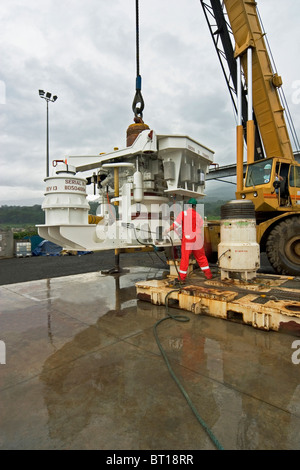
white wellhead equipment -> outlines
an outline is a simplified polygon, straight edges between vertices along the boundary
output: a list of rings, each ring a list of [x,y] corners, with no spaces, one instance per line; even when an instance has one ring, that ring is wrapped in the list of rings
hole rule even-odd
[[[170,246],[170,240],[162,236],[163,230],[170,225],[170,206],[184,202],[190,197],[199,198],[204,197],[205,182],[204,178],[213,160],[213,151],[187,136],[158,135],[148,128],[140,133],[131,146],[105,154],[85,156],[71,156],[66,160],[59,161],[51,177],[46,178],[46,186],[45,199],[42,207],[45,212],[45,224],[37,226],[40,236],[59,245],[68,250],[81,250],[96,251],[112,249],[141,247],[142,243],[163,246]],[[89,206],[86,190],[86,183],[93,183],[98,192],[99,207],[97,212],[98,218],[97,223],[89,223]],[[86,178],[78,173],[94,171],[93,175]]]
[[[232,200],[221,207],[221,216],[220,237],[221,241],[218,246],[218,261],[221,274],[221,279],[238,279],[246,281],[256,277],[256,273],[260,266],[260,254],[259,245],[256,241],[256,227],[255,210],[253,202],[249,200]]]

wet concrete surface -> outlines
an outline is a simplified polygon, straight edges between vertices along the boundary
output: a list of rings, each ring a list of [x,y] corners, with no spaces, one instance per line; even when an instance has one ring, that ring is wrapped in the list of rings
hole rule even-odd
[[[217,447],[198,421],[168,370],[155,340],[153,329],[155,323],[166,316],[166,308],[137,300],[135,285],[137,281],[162,277],[163,271],[157,267],[146,267],[133,265],[120,275],[106,276],[97,271],[80,274],[2,285],[0,289],[0,339],[6,346],[6,364],[0,364],[0,449],[29,449],[170,450],[213,450]],[[225,450],[300,450],[300,365],[292,361],[294,337],[282,333],[261,331],[248,326],[220,319],[184,312],[190,321],[180,322],[170,318],[157,326],[160,341],[175,373],[201,417]],[[180,310],[172,308],[171,314],[183,314]]]
[[[97,271],[111,268],[114,264],[115,260],[114,250],[106,250],[95,252],[82,255],[68,256],[35,256],[23,258],[14,258],[0,259],[0,285],[50,278],[65,276]],[[139,252],[130,254],[120,254],[120,262],[121,266],[136,265],[141,256]],[[152,253],[148,253],[142,258],[148,267],[154,265],[161,267],[166,258],[162,257],[162,262]]]
[[[83,255],[71,256],[36,256],[25,258],[16,258],[0,259],[0,285],[3,285],[47,278],[52,278],[109,269],[113,267],[115,262],[115,257],[114,250],[104,250]],[[120,253],[120,265],[124,268],[132,266],[141,266],[162,268],[166,263],[166,258],[163,252],[147,253],[138,252],[132,253]],[[264,253],[261,253],[261,267],[259,271],[273,275],[274,271],[270,265]]]

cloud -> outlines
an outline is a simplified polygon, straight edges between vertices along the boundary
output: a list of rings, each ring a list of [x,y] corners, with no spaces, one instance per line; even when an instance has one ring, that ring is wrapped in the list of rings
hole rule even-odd
[[[115,147],[124,148],[126,144],[126,129],[133,122],[132,103],[134,97],[136,71],[135,2],[127,0],[87,0],[83,2],[76,0],[28,0],[24,2],[10,0],[2,5],[0,21],[0,53],[1,57],[0,86],[0,142],[1,154],[0,205],[14,200],[17,205],[36,197],[42,201],[46,163],[46,102],[39,97],[38,90],[43,89],[57,95],[59,99],[54,103],[49,103],[50,161],[71,155],[92,154],[111,151]],[[235,119],[230,98],[200,3],[183,0],[153,0],[149,2],[140,2],[140,72],[142,76],[142,91],[145,102],[144,118],[146,123],[159,134],[186,134],[215,151],[215,160],[221,165],[235,163]],[[300,127],[299,104],[295,98],[295,82],[300,79],[300,67],[297,58],[299,4],[293,0],[286,0],[284,9],[280,0],[259,0],[259,7],[268,38],[280,73],[286,85],[285,92],[297,131]],[[280,35],[274,25],[280,24]]]

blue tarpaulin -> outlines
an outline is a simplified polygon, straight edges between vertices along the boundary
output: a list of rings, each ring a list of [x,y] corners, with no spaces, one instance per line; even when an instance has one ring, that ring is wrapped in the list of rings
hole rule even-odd
[[[54,243],[47,240],[43,240],[32,252],[33,257],[34,256],[59,256],[61,251],[62,251],[62,247],[59,246]]]
[[[32,235],[34,236],[27,236],[22,239],[23,240],[30,240],[31,244],[31,250],[34,251],[37,246],[44,240],[43,238],[37,235]]]
[[[32,256],[60,256],[63,249],[61,246],[59,246],[52,242],[47,240],[42,240],[36,247],[32,252]],[[92,251],[73,251],[69,254],[73,254],[82,255],[92,253]]]

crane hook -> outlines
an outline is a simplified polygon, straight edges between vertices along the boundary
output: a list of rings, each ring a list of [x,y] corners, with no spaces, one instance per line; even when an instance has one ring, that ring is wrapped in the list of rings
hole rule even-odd
[[[144,102],[141,91],[141,77],[139,74],[136,79],[136,91],[134,99],[132,105],[132,109],[136,118],[143,118]]]

